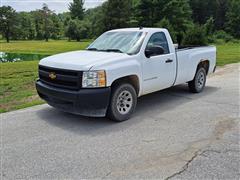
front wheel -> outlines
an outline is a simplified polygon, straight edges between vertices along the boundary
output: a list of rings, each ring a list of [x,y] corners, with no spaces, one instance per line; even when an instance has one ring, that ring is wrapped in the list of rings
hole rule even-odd
[[[206,81],[206,72],[205,68],[202,67],[198,69],[194,78],[192,82],[191,80],[188,84],[190,91],[194,93],[198,93],[202,92],[205,87]]]
[[[108,110],[108,117],[113,120],[116,121],[121,122],[129,119],[135,110],[137,102],[137,96],[135,88],[130,84],[125,83],[113,88],[110,104]]]

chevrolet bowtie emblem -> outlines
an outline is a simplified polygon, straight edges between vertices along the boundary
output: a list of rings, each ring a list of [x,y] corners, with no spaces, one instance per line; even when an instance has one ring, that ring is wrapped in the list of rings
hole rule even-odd
[[[56,76],[55,72],[50,72],[49,74],[49,78],[53,80],[57,78],[57,74]]]

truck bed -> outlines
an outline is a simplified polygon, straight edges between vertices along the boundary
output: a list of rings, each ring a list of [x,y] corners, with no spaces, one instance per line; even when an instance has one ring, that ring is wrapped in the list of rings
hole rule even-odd
[[[176,48],[176,51],[181,51],[193,49],[200,48],[212,47],[210,46],[205,46],[197,45],[195,46],[180,46]]]
[[[176,84],[180,84],[185,81],[186,82],[191,81],[194,77],[196,70],[197,69],[192,67],[197,67],[197,66],[200,61],[207,60],[209,61],[209,69],[208,73],[212,73],[214,70],[216,62],[216,47],[212,46],[180,46],[180,47],[176,49],[177,63],[178,61],[177,68],[177,77]]]

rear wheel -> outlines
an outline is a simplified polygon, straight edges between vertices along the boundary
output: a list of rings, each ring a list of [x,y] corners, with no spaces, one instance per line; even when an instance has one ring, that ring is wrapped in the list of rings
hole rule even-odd
[[[197,70],[197,71],[195,76],[192,82],[191,80],[188,84],[190,91],[194,93],[198,93],[202,92],[205,87],[206,81],[206,72],[205,68],[201,67]]]
[[[108,117],[113,120],[119,122],[124,121],[129,119],[135,110],[137,102],[137,96],[136,91],[132,85],[130,84],[124,83],[120,85],[113,88],[112,95],[110,103],[108,110]]]

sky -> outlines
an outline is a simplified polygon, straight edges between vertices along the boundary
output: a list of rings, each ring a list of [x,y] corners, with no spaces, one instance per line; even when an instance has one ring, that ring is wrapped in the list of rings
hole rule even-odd
[[[17,11],[29,11],[41,8],[43,3],[46,3],[49,7],[50,9],[55,11],[57,13],[65,12],[68,11],[68,4],[73,1],[71,0],[0,0],[0,6],[7,5],[11,6]],[[85,0],[85,4],[84,7],[87,8],[92,8],[97,6],[104,2],[106,0]]]

